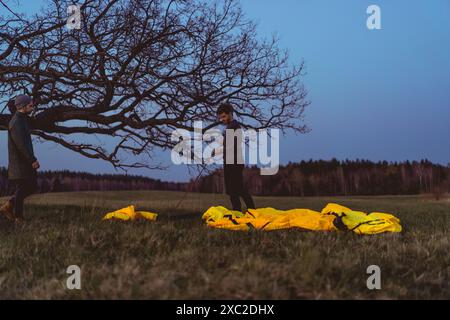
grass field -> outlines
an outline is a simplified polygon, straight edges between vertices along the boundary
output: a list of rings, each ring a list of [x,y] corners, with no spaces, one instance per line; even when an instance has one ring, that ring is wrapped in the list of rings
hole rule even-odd
[[[357,210],[391,212],[401,219],[404,230],[401,234],[362,236],[350,233],[305,232],[297,230],[237,232],[209,229],[201,223],[201,214],[211,205],[229,205],[226,197],[221,195],[191,194],[175,209],[178,199],[184,196],[181,192],[89,192],[50,194],[31,197],[25,206],[28,223],[23,226],[13,226],[0,218],[0,299],[30,298],[51,299],[95,298],[100,299],[294,299],[450,299],[450,201],[446,199],[439,201],[421,197],[285,198],[260,197],[255,200],[258,207],[272,206],[281,209],[296,208],[309,208],[319,210],[329,202],[335,202]],[[159,212],[158,221],[126,223],[101,221],[102,216],[110,209],[117,209],[133,203],[139,209]],[[82,290],[68,290],[66,286],[66,267],[76,264],[82,269]],[[376,264],[381,268],[381,290],[367,290],[367,266]]]

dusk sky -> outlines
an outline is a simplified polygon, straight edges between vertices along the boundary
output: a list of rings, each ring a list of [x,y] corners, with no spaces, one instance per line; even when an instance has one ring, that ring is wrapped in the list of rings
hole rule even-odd
[[[294,162],[311,159],[359,159],[398,161],[427,159],[442,164],[450,163],[450,147],[447,139],[450,135],[450,0],[384,0],[279,0],[242,0],[243,9],[248,17],[258,22],[258,29],[260,37],[269,37],[274,33],[280,37],[280,47],[289,50],[292,63],[297,63],[305,59],[307,70],[304,83],[312,103],[305,112],[306,123],[312,131],[304,135],[288,134],[280,140],[280,163]],[[65,169],[101,173],[115,171],[110,165],[101,161],[89,160],[50,143],[40,144],[35,143],[35,151],[43,169]],[[172,166],[166,171],[137,170],[129,172],[168,180],[183,181],[190,179],[186,167]],[[381,7],[382,30],[368,30],[366,26],[367,7],[373,3]],[[35,13],[43,1],[20,0],[21,12]],[[0,132],[0,166],[7,166],[6,132]],[[161,153],[158,157],[161,162],[170,163],[170,153]],[[16,8],[15,1],[11,1],[11,7]]]

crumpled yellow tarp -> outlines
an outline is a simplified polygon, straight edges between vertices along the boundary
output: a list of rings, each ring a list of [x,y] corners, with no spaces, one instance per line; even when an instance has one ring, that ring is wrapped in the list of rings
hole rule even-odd
[[[135,207],[132,205],[125,208],[120,209],[116,211],[108,213],[103,217],[103,220],[114,220],[131,221],[139,219],[143,219],[152,221],[156,220],[157,216],[157,214],[155,213],[143,211],[135,211]]]
[[[320,212],[308,209],[303,209],[279,210],[272,208],[249,209],[245,214],[237,211],[233,211],[229,210],[224,207],[211,207],[204,214],[202,218],[209,227],[244,231],[252,229],[267,230],[271,230],[293,228],[298,228],[317,231],[332,231],[339,230],[352,231],[359,234],[374,234],[386,232],[401,232],[402,228],[400,224],[400,220],[391,214],[387,213],[374,212],[369,214],[358,211],[354,211],[348,208],[334,203],[330,203]]]

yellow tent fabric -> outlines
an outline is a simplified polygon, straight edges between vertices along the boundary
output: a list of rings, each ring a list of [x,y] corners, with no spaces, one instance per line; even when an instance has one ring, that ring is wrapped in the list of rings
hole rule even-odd
[[[127,207],[126,207],[116,211],[108,213],[103,217],[103,220],[113,220],[132,221],[140,219],[150,220],[151,221],[155,221],[157,217],[156,213],[141,211],[135,211],[135,207],[132,205]]]
[[[209,227],[225,229],[246,231],[251,229],[266,230],[272,230],[292,228],[298,228],[317,231],[334,231],[338,230],[351,231],[360,234],[374,234],[386,232],[401,232],[400,220],[391,214],[375,212],[368,214],[357,211],[353,211],[349,208],[332,203],[330,203],[320,212],[308,209],[293,209],[284,211],[270,208],[249,209],[244,215],[240,212],[229,210],[223,207],[211,207],[204,214],[202,218]]]
[[[374,234],[386,232],[401,232],[402,228],[399,219],[393,215],[388,213],[373,212],[368,214],[358,211],[353,211],[346,207],[334,203],[330,203],[326,207],[322,209],[322,214],[334,215],[336,217],[335,224],[340,229],[344,230],[348,229],[360,234]]]

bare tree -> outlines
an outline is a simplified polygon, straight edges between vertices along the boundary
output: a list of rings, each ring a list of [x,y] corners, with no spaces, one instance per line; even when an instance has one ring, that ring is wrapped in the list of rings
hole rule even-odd
[[[304,109],[309,104],[301,79],[304,73],[303,60],[292,66],[286,51],[279,50],[277,39],[262,40],[257,37],[255,24],[245,18],[238,2],[234,0],[192,0],[85,0],[81,5],[81,30],[70,30],[66,27],[67,9],[71,1],[49,0],[45,11],[31,17],[14,14],[0,16],[0,103],[4,103],[17,93],[30,93],[39,106],[32,122],[33,134],[44,140],[51,141],[90,158],[106,160],[117,168],[148,167],[154,149],[173,147],[170,137],[173,129],[180,128],[193,131],[193,121],[204,121],[216,125],[215,108],[220,102],[229,101],[238,107],[236,113],[249,127],[289,129],[302,133],[306,130],[303,120]],[[5,130],[11,114],[0,114],[0,130]],[[133,161],[126,160],[131,153]],[[98,139],[88,138],[94,134]]]

